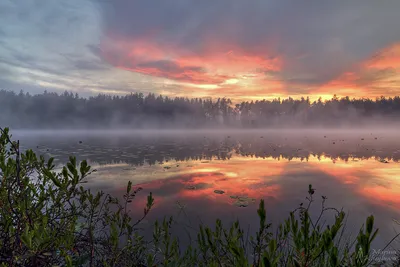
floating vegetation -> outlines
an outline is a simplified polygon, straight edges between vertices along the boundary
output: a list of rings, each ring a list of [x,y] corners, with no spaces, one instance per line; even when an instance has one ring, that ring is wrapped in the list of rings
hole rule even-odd
[[[246,207],[250,204],[249,203],[248,201],[244,201],[238,200],[233,203],[233,204],[238,207]]]
[[[197,187],[194,185],[187,185],[185,188],[185,189],[190,190],[196,190]]]
[[[177,202],[176,200],[176,204],[179,209],[182,210],[185,208],[186,208],[187,205],[182,203],[180,203],[182,202],[178,200]]]
[[[257,200],[254,198],[250,198],[246,196],[241,196],[233,195],[229,197],[237,200],[232,204],[238,207],[246,207],[252,203],[253,203]]]
[[[223,194],[226,192],[222,190],[214,190],[214,193],[219,194]]]

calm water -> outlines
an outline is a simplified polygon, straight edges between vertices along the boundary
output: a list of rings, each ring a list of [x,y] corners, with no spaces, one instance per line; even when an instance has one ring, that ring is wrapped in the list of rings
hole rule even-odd
[[[48,132],[16,132],[13,137],[20,139],[22,146],[32,148],[38,153],[54,157],[59,164],[66,162],[69,155],[75,155],[79,159],[86,159],[98,171],[88,178],[90,187],[116,195],[123,195],[129,180],[144,189],[131,206],[134,216],[139,216],[143,209],[147,193],[152,191],[156,201],[155,207],[142,225],[144,232],[148,232],[154,220],[173,215],[178,225],[174,232],[183,240],[188,241],[187,234],[201,222],[212,226],[217,216],[227,223],[239,218],[244,228],[254,232],[258,224],[256,210],[259,199],[265,199],[268,218],[274,225],[286,218],[289,212],[305,201],[309,183],[316,189],[314,211],[321,210],[321,194],[328,197],[326,205],[344,209],[348,215],[347,230],[356,234],[355,226],[360,226],[368,215],[375,214],[376,224],[381,230],[376,242],[377,248],[382,248],[400,229],[392,219],[400,220],[400,144],[397,132],[369,131],[358,132],[342,131],[298,131],[206,132]],[[223,190],[225,194],[216,194],[213,190]],[[237,196],[248,198],[238,203]],[[400,241],[393,245],[400,248]]]

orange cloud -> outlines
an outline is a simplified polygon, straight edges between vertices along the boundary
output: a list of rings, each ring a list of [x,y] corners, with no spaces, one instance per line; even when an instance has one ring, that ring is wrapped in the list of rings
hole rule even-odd
[[[393,96],[400,95],[400,43],[397,43],[384,49],[365,61],[360,63],[357,67],[355,71],[343,73],[337,78],[324,85],[312,93],[316,94],[320,94],[332,96],[335,94],[339,96],[346,96],[375,98],[382,95],[387,96]]]
[[[365,67],[370,68],[384,69],[389,68],[394,68],[399,69],[400,67],[400,43],[397,43],[383,50],[370,59],[364,63]]]
[[[267,77],[266,72],[271,71],[280,71],[282,64],[282,59],[261,54],[259,52],[247,51],[237,46],[220,44],[207,39],[202,45],[203,49],[199,52],[195,53],[167,43],[158,43],[148,36],[130,39],[108,35],[113,37],[102,41],[101,48],[103,57],[111,64],[118,68],[151,76],[165,78],[165,84],[176,84],[185,88],[192,87],[212,90],[212,94],[232,96],[237,95],[243,98],[247,95],[261,94],[265,96],[266,90],[271,89],[275,94],[283,90],[283,85],[276,77]],[[204,95],[211,95],[210,92]]]
[[[320,96],[324,98],[331,98],[335,93],[337,96],[364,97],[374,98],[383,95],[393,96],[400,94],[400,43],[395,44],[380,51],[370,58],[353,66],[352,70],[343,73],[336,78],[322,85],[308,84],[291,78],[286,71],[294,62],[301,61],[302,57],[297,60],[289,59],[272,52],[266,52],[273,42],[269,40],[264,43],[247,49],[242,46],[220,40],[206,35],[202,37],[203,41],[196,49],[189,49],[177,42],[171,42],[167,40],[157,40],[155,32],[139,37],[125,37],[107,33],[108,38],[102,40],[101,49],[104,59],[117,68],[143,74],[152,77],[165,78],[160,82],[167,86],[175,85],[182,89],[180,93],[174,92],[175,96],[212,97],[229,97],[235,101],[282,97],[308,96],[313,100]],[[303,76],[305,80],[312,79],[313,75],[305,73],[299,76],[300,81]]]

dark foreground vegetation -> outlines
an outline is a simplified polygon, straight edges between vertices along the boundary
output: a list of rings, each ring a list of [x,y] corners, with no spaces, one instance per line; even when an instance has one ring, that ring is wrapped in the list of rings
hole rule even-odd
[[[150,193],[141,220],[132,220],[130,216],[129,203],[134,201],[141,188],[134,189],[128,182],[125,195],[120,200],[102,192],[94,193],[84,188],[85,178],[94,171],[83,160],[79,165],[73,157],[57,174],[54,169],[53,158],[47,161],[42,157],[37,157],[31,149],[21,154],[18,142],[12,141],[7,128],[1,130],[0,149],[0,266],[241,266],[370,266],[376,263],[383,264],[381,255],[373,255],[371,245],[378,232],[374,227],[374,216],[367,217],[355,240],[349,240],[344,236],[345,222],[345,212],[325,206],[326,197],[322,196],[322,205],[319,214],[310,214],[310,208],[316,200],[315,191],[310,184],[308,191],[307,203],[294,210],[284,222],[273,231],[266,214],[263,200],[261,200],[257,211],[259,218],[259,228],[253,237],[248,237],[238,221],[227,227],[217,220],[215,230],[200,224],[194,245],[184,248],[180,246],[178,239],[171,235],[172,218],[167,218],[162,222],[154,224],[153,236],[149,241],[141,235],[138,226],[150,211],[156,201]],[[332,224],[325,226],[323,222],[326,214],[332,215]],[[400,266],[398,259],[391,262],[391,266]],[[393,259],[395,255],[385,255]]]
[[[184,128],[225,127],[238,127],[255,128],[260,127],[309,126],[369,126],[373,123],[395,123],[400,116],[400,97],[378,98],[374,100],[364,98],[360,99],[340,98],[335,97],[326,101],[310,101],[307,97],[296,100],[291,98],[234,103],[229,99],[223,98],[214,100],[208,99],[158,96],[151,94],[145,95],[138,93],[122,96],[100,95],[96,97],[82,98],[75,94],[67,92],[63,94],[47,93],[32,95],[22,92],[18,94],[2,90],[0,94],[0,124],[16,128],[107,128],[111,127],[126,128],[173,128],[180,127]]]

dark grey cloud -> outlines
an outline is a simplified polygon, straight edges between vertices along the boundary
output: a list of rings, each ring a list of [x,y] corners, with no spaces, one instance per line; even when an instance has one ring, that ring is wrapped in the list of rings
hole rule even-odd
[[[95,56],[97,57],[101,57],[101,51],[98,45],[88,44],[90,45],[87,45],[88,50]]]
[[[162,60],[158,61],[152,61],[140,63],[136,67],[143,68],[156,68],[166,72],[177,73],[181,73],[181,72],[186,70],[196,72],[204,72],[204,68],[197,66],[190,66],[182,68],[176,63],[172,61],[166,60]]]
[[[130,68],[135,69],[139,72],[148,73],[152,75],[171,79],[196,83],[207,82],[201,75],[198,79],[195,74],[204,74],[206,72],[204,68],[200,66],[181,66],[175,62],[170,60],[159,60],[157,61],[153,61],[141,62],[137,64],[132,64],[129,62],[125,66]]]

